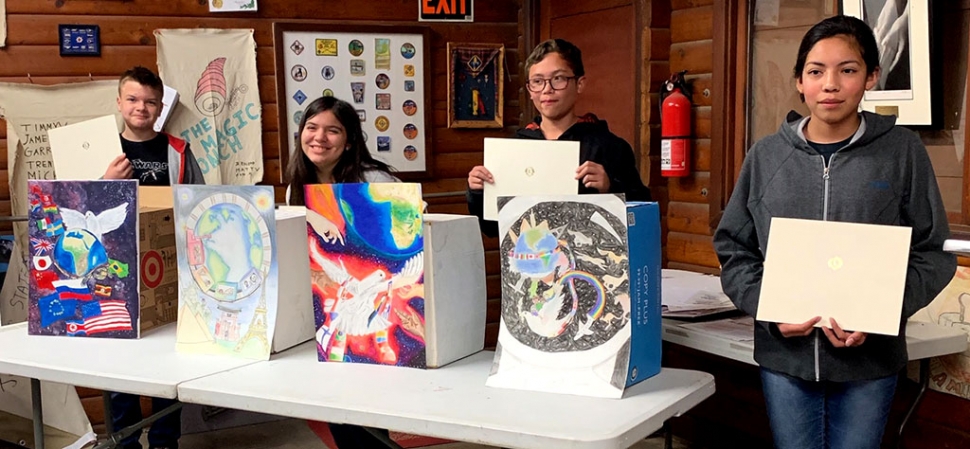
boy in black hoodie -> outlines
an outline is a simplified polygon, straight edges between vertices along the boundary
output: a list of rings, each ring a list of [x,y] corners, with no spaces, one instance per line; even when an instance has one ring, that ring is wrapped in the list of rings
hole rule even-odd
[[[581,52],[574,44],[561,39],[550,39],[538,45],[526,61],[527,78],[526,85],[534,104],[540,115],[534,122],[516,132],[516,138],[580,141],[580,164],[576,171],[580,194],[597,193],[624,193],[629,201],[650,201],[650,190],[642,183],[631,146],[621,138],[610,132],[606,123],[592,114],[576,116],[574,110],[578,95],[583,91],[585,80]],[[469,173],[466,197],[470,212],[478,216],[482,231],[487,236],[494,237],[498,235],[497,222],[483,220],[483,184],[495,182],[492,175],[484,166],[476,166]]]

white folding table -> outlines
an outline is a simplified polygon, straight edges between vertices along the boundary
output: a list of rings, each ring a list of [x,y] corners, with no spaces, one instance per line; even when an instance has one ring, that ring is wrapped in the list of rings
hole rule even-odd
[[[968,348],[968,335],[961,330],[930,323],[908,321],[906,328],[907,351],[910,361],[920,361],[920,390],[907,412],[897,434],[901,437],[909,420],[910,420],[929,385],[930,367],[929,358],[963,352]],[[757,365],[753,357],[754,344],[752,340],[739,342],[713,331],[705,331],[684,325],[688,322],[664,318],[663,323],[663,340],[694,349],[724,357],[752,365]]]
[[[259,361],[229,357],[179,354],[175,350],[176,325],[170,324],[144,333],[140,339],[130,340],[73,337],[33,336],[27,334],[27,323],[0,327],[0,373],[23,376],[31,379],[36,448],[43,449],[43,418],[40,387],[40,380],[117,392],[164,398],[177,398],[177,387],[180,383],[252,364]]]
[[[713,378],[710,374],[688,370],[669,369],[626,390],[623,399],[606,399],[485,387],[485,382],[492,366],[494,352],[483,351],[438,369],[427,370],[358,364],[318,363],[315,342],[309,342],[273,356],[270,361],[239,368],[180,384],[177,392],[181,401],[313,420],[360,425],[449,439],[513,448],[626,448],[661,428],[667,419],[680,415],[714,393]]]

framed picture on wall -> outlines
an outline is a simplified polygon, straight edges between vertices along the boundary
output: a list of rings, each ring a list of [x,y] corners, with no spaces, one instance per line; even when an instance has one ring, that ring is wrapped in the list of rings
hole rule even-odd
[[[503,44],[478,44],[449,42],[447,46],[448,82],[448,128],[503,128],[504,68],[505,49]]]
[[[400,178],[408,180],[431,178],[431,135],[432,115],[431,106],[430,33],[428,28],[419,26],[346,25],[329,23],[299,23],[275,22],[274,35],[281,171],[285,174],[287,164],[295,151],[302,151],[299,141],[299,126],[308,105],[321,96],[333,96],[352,104],[360,121],[365,142],[372,155],[392,166]]]
[[[931,63],[932,59],[930,9],[929,2],[924,0],[842,0],[842,10],[844,14],[862,19],[873,29],[879,49],[881,74],[875,87],[866,93],[861,104],[862,109],[881,114],[897,116],[897,124],[904,125],[927,126],[933,125],[934,109],[932,94],[932,81],[940,79],[931,76]]]

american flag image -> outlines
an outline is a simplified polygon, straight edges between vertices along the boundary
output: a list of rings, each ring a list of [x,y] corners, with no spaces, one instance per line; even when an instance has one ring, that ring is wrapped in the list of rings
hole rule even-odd
[[[83,332],[89,335],[106,332],[115,331],[127,331],[133,329],[131,321],[131,317],[126,307],[126,302],[122,300],[106,300],[104,301],[91,301],[82,305],[82,311],[84,318],[83,324],[75,323],[75,333]]]

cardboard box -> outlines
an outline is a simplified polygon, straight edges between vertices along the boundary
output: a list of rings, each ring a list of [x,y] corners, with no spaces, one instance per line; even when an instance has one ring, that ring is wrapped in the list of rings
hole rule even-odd
[[[139,204],[139,256],[140,312],[140,324],[142,332],[176,321],[178,300],[177,255],[175,240],[174,213],[171,208],[153,207],[149,205]]]
[[[279,305],[272,348],[274,354],[312,339],[315,332],[314,313],[312,301],[309,260],[307,256],[306,209],[302,207],[281,206],[276,211],[277,253],[279,264],[279,291],[278,295]]]
[[[655,202],[627,202],[627,223],[632,284],[631,291],[631,304],[633,308],[631,319],[633,337],[631,346],[629,367],[626,388],[659,373],[661,369],[662,341],[662,310],[661,271],[662,259],[660,217],[659,205]]]
[[[424,268],[426,353],[428,368],[437,368],[484,349],[487,293],[486,295],[484,251],[477,218],[463,215],[433,214],[424,214]]]
[[[496,387],[613,398],[621,398],[625,388],[660,372],[661,350],[661,256],[659,206],[655,203],[624,203],[620,197],[612,195],[550,195],[503,198],[499,200],[500,252],[502,259],[502,306],[499,336],[493,369],[485,384]]]

